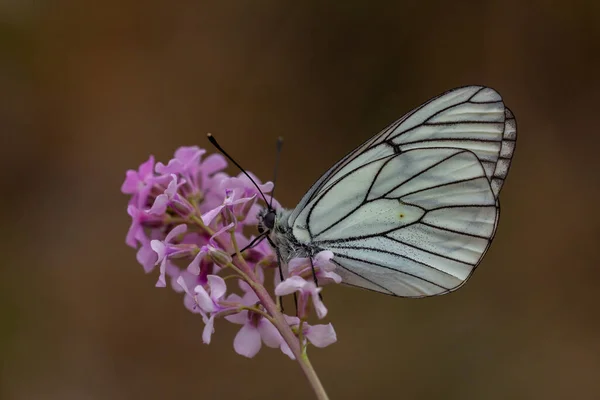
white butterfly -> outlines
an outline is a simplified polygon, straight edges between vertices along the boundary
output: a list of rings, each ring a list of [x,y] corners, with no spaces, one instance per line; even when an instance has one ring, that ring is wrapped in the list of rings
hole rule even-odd
[[[261,231],[265,231],[285,263],[293,257],[308,257],[324,250],[333,251],[337,272],[346,284],[402,297],[422,297],[447,293],[460,287],[470,276],[485,254],[495,234],[500,211],[498,196],[507,175],[516,144],[516,123],[513,115],[494,89],[478,86],[467,86],[446,92],[412,111],[357,148],[328,170],[308,191],[294,210],[263,210],[259,217]]]

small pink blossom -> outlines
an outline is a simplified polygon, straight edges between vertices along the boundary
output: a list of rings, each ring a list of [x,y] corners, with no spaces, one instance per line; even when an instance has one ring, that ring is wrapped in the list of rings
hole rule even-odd
[[[202,337],[205,344],[210,344],[212,333],[214,333],[214,319],[217,314],[231,308],[232,307],[225,307],[220,304],[224,297],[227,289],[224,279],[216,275],[208,275],[206,288],[202,285],[195,286],[194,291],[194,295],[190,292],[184,278],[180,276],[177,281],[187,294],[193,298],[198,308],[199,313],[202,315],[205,325]]]
[[[167,166],[160,162],[157,163],[156,168],[156,172],[160,174],[178,174],[190,176],[197,174],[200,168],[200,158],[207,151],[196,146],[190,146],[188,147],[180,147],[175,151],[174,158],[169,161]]]
[[[202,215],[202,220],[204,225],[208,226],[213,220],[217,215],[222,214],[224,220],[226,224],[234,223],[234,227],[237,223],[237,218],[234,212],[234,206],[239,204],[243,204],[253,200],[255,195],[250,196],[252,197],[239,198],[235,199],[235,192],[230,189],[226,189],[225,192],[226,195],[224,199],[222,204],[211,210]]]
[[[157,240],[152,240],[150,244],[152,248],[157,255],[157,259],[156,264],[160,263],[160,272],[158,280],[156,284],[157,287],[165,287],[166,285],[165,275],[166,271],[168,257],[181,252],[189,252],[190,248],[183,249],[172,244],[172,241],[182,234],[186,232],[187,228],[186,224],[180,224],[171,230],[163,241]]]
[[[278,296],[283,296],[297,292],[299,293],[298,304],[298,315],[302,318],[308,316],[308,309],[309,299],[312,298],[313,305],[318,317],[321,319],[325,317],[327,313],[327,309],[319,297],[319,293],[323,288],[317,288],[313,282],[309,282],[298,276],[291,276],[276,286],[275,293]]]
[[[232,189],[235,193],[235,197],[239,198],[244,197],[248,197],[261,196],[260,191],[264,194],[270,193],[274,186],[272,182],[267,182],[263,184],[261,182],[255,175],[250,172],[247,172],[252,178],[258,186],[260,192],[245,174],[241,173],[236,177],[231,177],[224,179],[220,182],[220,186],[221,190]]]
[[[137,171],[135,170],[128,170],[126,173],[126,177],[121,187],[121,192],[125,194],[129,194],[133,196],[130,204],[134,204],[137,206],[142,207],[145,203],[147,197],[156,179],[153,172],[155,163],[154,156],[151,155],[148,160],[140,165]]]
[[[138,250],[136,254],[136,258],[138,262],[143,266],[145,272],[148,273],[152,271],[157,263],[157,259],[158,255],[151,247],[151,241],[145,234],[141,233],[137,238],[141,245]]]
[[[144,230],[144,226],[158,226],[163,223],[162,217],[150,215],[131,203],[127,208],[127,212],[132,219],[130,227],[126,236],[126,244],[136,249],[141,237],[145,235]]]
[[[230,177],[222,180],[220,184],[221,190],[230,189],[235,192],[234,197],[239,198],[245,197],[254,199],[246,203],[238,210],[240,215],[244,217],[243,222],[247,225],[256,225],[258,222],[257,215],[260,209],[256,202],[258,198],[262,198],[261,191],[268,202],[272,204],[276,209],[281,207],[279,203],[268,195],[273,189],[274,186],[272,182],[267,182],[263,184],[253,173],[249,172],[248,173],[256,183],[260,191],[256,187],[245,174],[241,173],[236,177]]]
[[[306,322],[303,322],[302,327],[303,337],[316,347],[323,348],[329,346],[337,341],[337,335],[331,323],[326,325],[322,324],[316,325],[310,325]],[[293,330],[298,331],[300,324],[300,319],[297,317],[292,317],[284,315],[285,319]]]
[[[158,215],[162,215],[166,213],[168,207],[171,207],[181,215],[186,216],[194,212],[193,206],[183,197],[178,193],[178,189],[185,183],[185,179],[179,180],[176,174],[171,174],[171,180],[168,185],[167,189],[165,189],[163,193],[157,196],[152,206],[148,211],[149,214]]]
[[[313,265],[310,264],[310,258],[295,258],[289,261],[288,266],[288,272],[290,276],[299,276],[308,279],[313,277],[313,267],[314,265],[314,273],[320,286],[331,283],[341,283],[342,279],[339,275],[333,272],[337,266],[330,261],[334,256],[333,252],[329,251],[322,251],[313,256]]]
[[[202,157],[207,151],[196,146],[188,146],[177,149],[172,160],[166,165],[159,162],[156,166],[156,172],[160,174],[179,174],[186,180],[186,184],[183,190],[186,194],[195,194],[201,192],[207,192],[216,184],[212,181],[216,173],[224,169],[227,165],[225,158],[219,154],[212,154],[202,161]]]
[[[293,354],[281,335],[272,323],[261,314],[243,309],[240,313],[224,317],[229,321],[234,323],[243,325],[234,340],[234,350],[239,354],[249,358],[254,357],[260,349],[263,343],[267,346],[273,348],[280,348],[285,354],[294,359]]]

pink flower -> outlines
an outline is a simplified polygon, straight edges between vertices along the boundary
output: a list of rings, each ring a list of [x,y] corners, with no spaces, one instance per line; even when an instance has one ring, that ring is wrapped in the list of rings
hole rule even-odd
[[[313,259],[314,272],[320,286],[330,283],[339,283],[343,280],[340,276],[332,271],[337,267],[330,261],[334,255],[332,251],[321,251],[315,255]],[[299,276],[308,279],[313,279],[313,270],[309,258],[295,258],[290,260],[288,266],[288,272],[290,276]]]
[[[177,175],[171,173],[171,180],[164,192],[156,197],[152,206],[148,211],[149,214],[158,215],[162,215],[166,213],[168,207],[170,206],[180,214],[186,216],[193,213],[194,209],[187,199],[181,196],[178,192],[179,188],[185,183],[185,180],[179,181]]]
[[[229,188],[225,190],[226,195],[224,200],[222,204],[202,215],[202,220],[204,225],[208,226],[212,222],[215,217],[221,213],[226,224],[234,223],[234,227],[237,223],[237,218],[234,212],[234,206],[239,204],[243,204],[253,200],[255,195],[250,196],[252,197],[241,198],[235,199],[235,192]]]
[[[213,313],[219,311],[222,307],[219,306],[219,301],[221,301],[225,294],[227,288],[224,279],[216,275],[209,275],[207,278],[208,282],[207,287],[208,287],[208,291],[201,285],[197,285],[194,289],[196,296],[197,302],[201,310],[207,313]]]
[[[226,310],[231,309],[231,307],[224,307],[219,303],[222,301],[227,289],[224,279],[216,275],[209,275],[207,278],[208,282],[206,288],[202,285],[197,285],[194,289],[195,296],[190,292],[183,277],[179,277],[177,281],[188,295],[193,297],[198,308],[199,313],[202,315],[205,325],[202,337],[205,344],[210,344],[212,334],[214,331],[214,320],[216,315]]]
[[[329,346],[337,341],[336,333],[331,323],[324,325],[314,325],[312,326],[305,322],[302,325],[302,331],[304,338],[316,347],[323,348]],[[284,315],[285,319],[295,332],[299,330],[300,320],[298,317],[292,317]]]
[[[185,307],[193,313],[197,313],[201,314],[203,313],[199,308],[196,301],[194,293],[190,292],[188,288],[192,287],[193,288],[198,285],[206,285],[208,282],[205,275],[204,280],[199,276],[194,275],[187,271],[185,270],[179,272],[179,275],[171,281],[171,285],[174,291],[178,293],[185,293],[183,301]]]
[[[156,264],[160,263],[160,272],[156,287],[165,287],[166,285],[165,275],[166,271],[168,257],[183,252],[189,253],[191,249],[189,245],[184,248],[172,244],[172,241],[187,231],[187,225],[181,224],[171,230],[163,241],[157,240],[152,240],[150,244],[152,248],[157,255],[157,259]]]
[[[271,192],[274,186],[272,182],[267,182],[263,184],[261,182],[255,175],[250,172],[247,172],[257,184],[260,191],[256,187],[245,174],[241,173],[236,177],[230,177],[221,181],[220,186],[221,190],[230,189],[235,190],[235,196],[239,198],[242,197],[247,197],[260,196],[260,192],[264,194]]]
[[[247,202],[238,210],[238,214],[244,217],[243,223],[247,225],[254,225],[258,224],[257,215],[261,207],[255,202],[264,195],[267,201],[272,203],[275,209],[282,207],[277,201],[267,194],[272,191],[274,186],[272,182],[267,182],[263,184],[253,173],[247,172],[257,184],[260,192],[245,174],[241,173],[236,177],[230,177],[221,181],[220,184],[221,190],[230,189],[235,192],[234,197],[239,198],[245,197],[252,198],[252,201]]]
[[[142,232],[137,238],[141,245],[136,254],[136,258],[139,264],[143,266],[145,272],[148,273],[152,271],[157,263],[157,254],[151,247],[151,240]],[[154,231],[152,236],[158,236]]]
[[[197,174],[200,168],[200,158],[207,151],[196,146],[190,146],[188,147],[184,146],[177,149],[174,154],[174,158],[170,160],[166,166],[159,161],[156,166],[156,172],[160,174],[178,174],[191,176]]]
[[[275,294],[278,296],[283,296],[297,292],[299,293],[298,302],[298,316],[301,318],[305,318],[308,314],[309,299],[312,298],[313,305],[318,317],[321,319],[325,317],[327,313],[327,309],[319,297],[319,293],[323,288],[317,288],[313,282],[309,282],[298,276],[292,276],[277,285],[275,289]]]
[[[126,236],[126,244],[133,248],[137,248],[138,241],[140,241],[142,237],[145,237],[144,226],[160,226],[163,222],[162,217],[153,216],[148,214],[131,203],[127,208],[127,212],[132,219],[130,227]]]
[[[230,322],[243,325],[234,340],[234,350],[239,354],[249,358],[254,357],[260,349],[263,343],[267,346],[273,348],[279,348],[287,355],[293,359],[295,358],[281,335],[272,323],[261,314],[243,309],[240,313],[224,317]]]
[[[181,147],[175,151],[174,157],[166,166],[159,162],[156,166],[156,171],[160,174],[178,174],[184,177],[187,183],[183,191],[187,194],[196,194],[202,191],[207,191],[210,187],[215,185],[211,181],[214,174],[224,169],[228,164],[222,155],[216,154],[209,155],[204,161],[200,161],[206,150],[194,146],[188,147]]]
[[[129,194],[133,195],[131,202],[131,204],[135,204],[140,207],[144,205],[147,197],[155,180],[153,171],[154,169],[154,157],[151,155],[148,160],[140,165],[137,171],[135,170],[128,170],[126,173],[126,177],[121,187],[121,192],[125,194]]]

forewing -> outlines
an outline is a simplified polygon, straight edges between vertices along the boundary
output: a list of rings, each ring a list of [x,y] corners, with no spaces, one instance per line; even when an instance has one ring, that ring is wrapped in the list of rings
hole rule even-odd
[[[333,166],[312,186],[289,217],[288,224],[293,225],[296,219],[309,203],[345,175],[373,161],[413,149],[443,147],[470,150],[482,164],[487,178],[494,186],[494,194],[498,193],[506,176],[514,148],[514,139],[516,139],[516,127],[513,116],[505,106],[500,95],[491,88],[479,86],[467,86],[448,91],[413,110],[358,147]],[[513,139],[512,151],[508,142]],[[508,156],[501,156],[501,152]]]
[[[467,279],[482,257],[488,247],[495,228],[497,210],[495,198],[485,171],[475,154],[469,151],[449,148],[430,148],[410,150],[373,161],[343,175],[314,199],[299,213],[292,233],[299,242],[319,249],[330,250],[335,254],[334,259],[344,283],[405,297],[418,297],[442,294],[457,288]]]

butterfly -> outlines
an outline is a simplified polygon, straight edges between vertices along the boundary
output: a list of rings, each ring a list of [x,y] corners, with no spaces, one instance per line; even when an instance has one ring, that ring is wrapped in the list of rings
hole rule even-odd
[[[516,120],[495,90],[481,86],[466,86],[447,91],[410,112],[349,153],[318,179],[293,210],[265,208],[259,214],[259,231],[266,235],[284,263],[295,257],[311,257],[324,249],[334,253],[333,261],[344,284],[402,297],[424,297],[449,293],[466,282],[482,259],[494,238],[500,214],[499,194],[507,175],[516,146]]]

